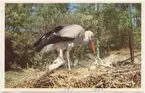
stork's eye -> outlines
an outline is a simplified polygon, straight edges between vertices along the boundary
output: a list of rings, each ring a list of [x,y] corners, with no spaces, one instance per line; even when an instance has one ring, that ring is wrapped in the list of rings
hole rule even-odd
[[[93,34],[91,37],[92,38],[94,38]]]

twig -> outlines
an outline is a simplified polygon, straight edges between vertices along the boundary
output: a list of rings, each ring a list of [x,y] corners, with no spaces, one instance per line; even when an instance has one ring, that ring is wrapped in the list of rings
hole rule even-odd
[[[131,59],[131,57],[123,61],[119,61],[121,62],[125,62]],[[137,55],[132,57],[134,58],[142,55],[140,54]]]

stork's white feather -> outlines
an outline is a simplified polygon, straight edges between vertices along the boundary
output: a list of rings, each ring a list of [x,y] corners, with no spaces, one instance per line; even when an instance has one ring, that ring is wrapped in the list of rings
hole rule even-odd
[[[57,48],[55,46],[54,44],[50,44],[48,45],[47,45],[43,48],[41,52],[43,53],[51,51]]]
[[[57,33],[58,35],[64,37],[68,37],[75,38],[79,36],[83,36],[81,35],[85,32],[84,29],[83,30],[82,26],[74,24],[74,25],[67,26],[62,29],[62,30]]]

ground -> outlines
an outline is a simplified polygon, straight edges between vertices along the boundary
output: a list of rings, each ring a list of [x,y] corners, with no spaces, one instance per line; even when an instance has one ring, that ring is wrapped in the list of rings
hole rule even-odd
[[[129,55],[129,50],[127,49],[123,49],[119,51],[112,51],[109,56],[104,58],[103,61],[110,62],[112,62],[112,66],[111,67],[95,66],[95,69],[90,69],[90,66],[87,63],[88,63],[88,59],[87,61],[80,61],[78,66],[70,71],[66,69],[58,69],[54,71],[51,72],[47,71],[43,71],[31,69],[24,69],[20,71],[10,71],[6,72],[5,77],[5,87],[8,88],[62,88],[66,87],[79,88],[140,88],[141,86],[141,55],[139,50],[135,50],[135,59],[134,63],[130,62]],[[82,64],[85,65],[85,66],[81,66]],[[87,64],[89,67],[86,67],[86,65]]]

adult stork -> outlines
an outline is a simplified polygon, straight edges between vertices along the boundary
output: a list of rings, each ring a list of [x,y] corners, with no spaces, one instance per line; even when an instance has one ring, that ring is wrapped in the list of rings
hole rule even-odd
[[[89,31],[85,31],[83,27],[79,25],[75,24],[71,24],[73,25],[61,25],[56,27],[52,29],[47,33],[43,35],[42,36],[34,45],[36,51],[39,52],[43,50],[43,51],[47,51],[55,49],[59,50],[59,55],[57,59],[55,60],[61,59],[59,58],[64,59],[63,52],[66,48],[67,52],[66,50],[66,57],[68,64],[69,71],[71,69],[70,64],[70,53],[69,53],[73,46],[74,47],[76,45],[85,45],[89,43],[90,42],[93,52],[95,53],[95,49],[94,42],[92,40],[94,36],[93,32]]]

